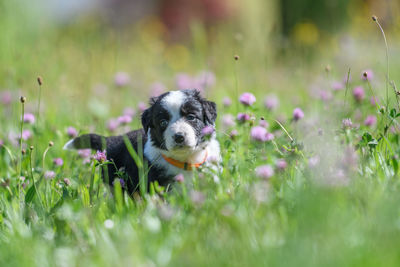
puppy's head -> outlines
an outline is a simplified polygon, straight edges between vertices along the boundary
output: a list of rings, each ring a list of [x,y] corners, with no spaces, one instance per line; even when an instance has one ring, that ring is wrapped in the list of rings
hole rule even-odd
[[[171,91],[150,100],[150,107],[142,115],[142,122],[145,132],[150,134],[153,145],[160,149],[176,153],[187,153],[199,149],[207,142],[203,137],[201,132],[204,127],[208,125],[214,125],[217,116],[216,103],[208,101],[201,97],[199,92],[195,90],[182,90],[180,91]]]

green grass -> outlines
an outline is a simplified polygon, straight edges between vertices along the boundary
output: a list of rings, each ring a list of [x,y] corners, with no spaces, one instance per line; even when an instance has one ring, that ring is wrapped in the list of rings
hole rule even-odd
[[[0,266],[259,266],[398,266],[400,238],[399,130],[392,131],[391,126],[398,127],[398,111],[394,93],[389,89],[390,102],[386,108],[384,45],[382,41],[366,43],[356,38],[361,33],[354,33],[354,44],[361,52],[338,51],[335,45],[319,46],[315,49],[300,46],[281,53],[273,46],[263,46],[263,40],[236,40],[234,27],[224,26],[208,37],[200,25],[194,25],[191,38],[181,43],[168,43],[163,40],[162,27],[154,20],[141,22],[133,28],[122,31],[103,27],[91,19],[57,27],[46,24],[47,19],[35,14],[26,14],[12,4],[1,3],[0,8],[5,14],[0,20],[5,29],[0,44],[0,91],[9,90],[13,93],[12,104],[0,106],[0,139],[6,143],[0,149]],[[195,173],[194,178],[173,186],[172,191],[128,196],[117,186],[112,196],[99,177],[99,168],[94,163],[84,164],[77,153],[61,150],[68,138],[66,128],[73,125],[80,133],[95,132],[107,135],[106,120],[120,116],[125,107],[136,108],[140,101],[147,102],[150,84],[161,81],[170,90],[175,89],[174,77],[179,71],[194,75],[203,70],[210,70],[216,74],[216,84],[205,91],[205,95],[218,104],[217,134],[222,148],[223,168],[218,184],[208,173]],[[23,129],[32,131],[32,138],[21,143],[26,151],[20,164],[20,144],[11,142],[8,134],[20,132],[21,104],[18,97],[26,95],[25,111],[36,115],[40,91],[35,79],[39,75],[43,77],[40,116],[33,125],[24,124]],[[251,140],[250,128],[257,125],[262,116],[269,124],[268,130],[276,137],[272,142],[261,143]],[[248,122],[226,129],[221,120],[224,114],[236,115],[240,112],[246,112],[255,117]],[[120,88],[113,84],[114,74],[119,71],[127,71],[131,77],[131,85]],[[263,105],[263,97],[272,93],[278,95],[281,104],[276,111],[268,111]],[[331,92],[333,98],[326,102],[313,98],[308,89],[316,86]],[[347,88],[334,93],[330,88],[332,82],[346,77],[350,66],[352,79]],[[253,92],[258,100],[252,107],[245,107],[236,101],[242,92]],[[256,176],[255,167],[267,164],[274,168],[275,174],[268,180]],[[352,89],[362,85],[367,96],[360,104],[353,99]],[[397,51],[391,57],[391,80],[398,81]],[[361,71],[371,67],[375,74],[370,86],[361,79]],[[295,107],[302,107],[306,116],[296,123],[291,119]],[[138,114],[128,126],[118,128],[119,132],[140,127]],[[375,115],[378,123],[371,127],[363,125],[367,115]],[[277,170],[277,159],[284,159],[289,165],[283,170]],[[343,118],[351,118],[355,127],[342,128]],[[221,100],[228,95],[233,101],[232,107],[224,107]],[[374,94],[380,98],[380,104],[371,106],[369,99]],[[55,172],[54,179],[44,179],[44,173],[51,170]],[[63,158],[64,164],[58,167],[53,164],[53,158]],[[372,39],[381,40],[377,29],[370,33]],[[20,171],[29,183],[24,189],[20,178]],[[232,139],[228,133],[235,128],[239,134]],[[327,61],[333,68],[328,74],[324,70]],[[63,178],[70,178],[71,185],[64,183]],[[237,62],[232,58],[235,54],[241,55]],[[100,83],[106,90],[94,89]],[[274,120],[279,119],[284,129]]]

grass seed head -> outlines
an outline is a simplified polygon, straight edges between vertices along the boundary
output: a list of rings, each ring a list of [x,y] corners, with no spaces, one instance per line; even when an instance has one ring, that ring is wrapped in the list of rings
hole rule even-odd
[[[71,182],[69,178],[64,178],[63,181],[65,184],[67,186],[71,185]]]
[[[37,81],[40,87],[43,83],[43,80],[41,76],[38,76],[37,79]]]
[[[332,66],[328,65],[325,67],[325,70],[328,74],[331,70],[331,67]]]

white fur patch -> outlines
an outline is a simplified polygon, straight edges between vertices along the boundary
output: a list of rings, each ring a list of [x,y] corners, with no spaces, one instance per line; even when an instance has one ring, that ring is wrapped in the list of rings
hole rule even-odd
[[[64,146],[63,149],[66,150],[71,150],[75,149],[75,148],[73,144],[74,139],[69,140]]]
[[[177,120],[180,116],[180,109],[182,105],[185,101],[186,100],[186,96],[183,92],[179,91],[172,91],[168,93],[168,95],[163,98],[161,103],[164,107],[164,108],[168,110],[172,116],[172,120]]]
[[[196,139],[196,135],[194,130],[192,126],[186,122],[183,118],[181,118],[176,121],[172,122],[172,120],[163,134],[167,150],[174,150],[175,145],[174,136],[177,133],[181,133],[183,134],[185,138],[185,143],[184,141],[185,147],[186,149],[193,150],[197,144]]]
[[[187,156],[188,152],[189,154],[193,153],[197,143],[196,140],[196,135],[194,130],[192,126],[183,119],[180,114],[181,106],[186,102],[186,96],[183,92],[179,91],[171,91],[162,101],[161,103],[165,109],[167,109],[171,116],[168,126],[164,132],[163,137],[165,141],[166,148],[169,150],[174,150],[176,144],[174,139],[174,135],[178,133],[182,133],[185,138],[184,148],[178,149],[177,153],[181,153],[186,154],[182,156]]]

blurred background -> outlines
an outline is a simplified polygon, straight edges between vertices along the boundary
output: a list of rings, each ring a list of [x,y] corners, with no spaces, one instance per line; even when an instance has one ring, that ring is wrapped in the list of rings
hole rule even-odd
[[[0,0],[0,6],[0,93],[3,99],[11,98],[16,99],[22,94],[28,97],[27,110],[35,108],[29,106],[29,99],[36,99],[38,92],[36,79],[39,75],[43,77],[43,111],[52,111],[48,118],[55,121],[62,114],[67,114],[70,121],[83,127],[94,118],[81,116],[82,110],[101,120],[119,113],[126,107],[140,105],[144,107],[148,97],[165,91],[187,87],[198,87],[209,97],[222,99],[223,95],[230,95],[233,99],[236,86],[242,91],[251,91],[258,95],[272,92],[286,97],[293,103],[305,102],[310,96],[309,89],[324,72],[325,66],[331,65],[331,80],[342,80],[350,68],[356,77],[364,69],[374,69],[378,82],[384,80],[385,62],[384,45],[381,34],[370,16],[377,15],[388,36],[391,58],[399,57],[398,47],[400,2],[393,0],[252,0],[247,1],[231,0],[113,0]],[[391,71],[395,73],[399,61],[391,59]],[[240,55],[240,61],[233,61],[234,55]]]

